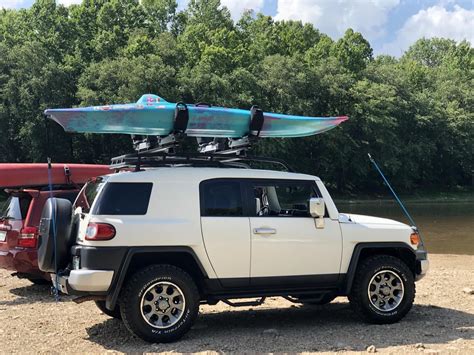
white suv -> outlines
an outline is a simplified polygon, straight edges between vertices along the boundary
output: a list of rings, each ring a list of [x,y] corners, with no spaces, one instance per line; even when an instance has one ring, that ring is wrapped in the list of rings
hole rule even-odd
[[[214,304],[220,301],[233,305],[261,304],[266,296],[282,296],[293,302],[320,304],[329,303],[337,296],[348,296],[354,311],[367,321],[375,323],[391,323],[400,320],[411,308],[415,294],[415,281],[426,273],[428,266],[427,256],[419,236],[412,227],[389,219],[339,213],[325,186],[318,177],[295,173],[227,167],[174,167],[153,168],[134,172],[123,172],[98,178],[84,186],[73,208],[67,200],[50,199],[43,213],[39,263],[42,270],[53,273],[53,279],[62,292],[81,296],[81,300],[94,300],[105,313],[123,320],[130,331],[149,342],[167,342],[176,340],[189,330],[197,315],[200,303]],[[261,297],[253,302],[235,302],[230,299]]]

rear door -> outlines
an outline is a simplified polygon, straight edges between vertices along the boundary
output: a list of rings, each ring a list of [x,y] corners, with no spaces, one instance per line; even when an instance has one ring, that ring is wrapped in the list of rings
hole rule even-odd
[[[201,224],[203,240],[210,262],[214,270],[224,287],[234,287],[243,286],[249,284],[250,260],[250,233],[249,218],[245,215],[243,203],[244,199],[243,183],[236,179],[214,179],[201,182],[200,186]]]
[[[338,222],[325,217],[325,227],[318,230],[315,225],[315,219],[310,216],[309,209],[309,198],[314,197],[322,197],[314,181],[292,180],[253,180],[247,184],[247,199],[250,211],[251,243],[251,283],[255,285],[264,285],[278,283],[307,285],[311,283],[330,286],[336,283],[339,275],[341,258],[342,238]]]

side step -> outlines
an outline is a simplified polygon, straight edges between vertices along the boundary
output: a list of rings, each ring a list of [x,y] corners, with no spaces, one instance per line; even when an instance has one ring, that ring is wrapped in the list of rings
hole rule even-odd
[[[73,303],[74,301],[77,305],[78,304],[89,301],[105,301],[105,297],[107,296],[93,295],[88,295],[84,296],[81,296],[73,299]]]
[[[257,306],[262,305],[265,301],[266,297],[263,297],[259,299],[254,301],[233,302],[232,302],[227,299],[221,299],[219,300],[230,306],[235,307],[253,306]]]

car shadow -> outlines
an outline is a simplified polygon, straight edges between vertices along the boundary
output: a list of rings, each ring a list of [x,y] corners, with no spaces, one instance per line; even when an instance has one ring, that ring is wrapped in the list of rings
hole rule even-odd
[[[428,305],[416,305],[402,321],[388,325],[374,325],[364,323],[357,319],[347,303],[332,303],[325,306],[293,306],[289,308],[273,308],[246,310],[235,310],[201,314],[193,327],[180,341],[169,344],[153,344],[147,343],[129,333],[121,321],[110,319],[88,328],[89,341],[97,343],[109,350],[125,352],[150,352],[165,351],[188,352],[214,351],[221,352],[261,352],[338,351],[342,350],[363,351],[370,345],[374,345],[377,349],[395,346],[415,345],[420,343],[433,344],[443,344],[460,339],[472,339],[474,335],[474,315],[457,310]]]
[[[56,302],[54,295],[52,293],[52,289],[51,285],[42,285],[30,284],[30,285],[14,288],[9,290],[9,292],[17,297],[11,300],[0,300],[0,305],[17,305],[37,303],[37,302],[46,303]],[[60,301],[68,301],[72,300],[72,296],[62,295],[60,297]]]

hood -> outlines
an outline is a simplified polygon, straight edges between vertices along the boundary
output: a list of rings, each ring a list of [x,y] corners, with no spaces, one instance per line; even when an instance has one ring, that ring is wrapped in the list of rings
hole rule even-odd
[[[340,213],[339,218],[340,223],[354,223],[374,228],[380,227],[381,228],[388,227],[406,229],[413,229],[409,225],[393,220],[385,218],[381,218],[377,217],[353,214]]]

